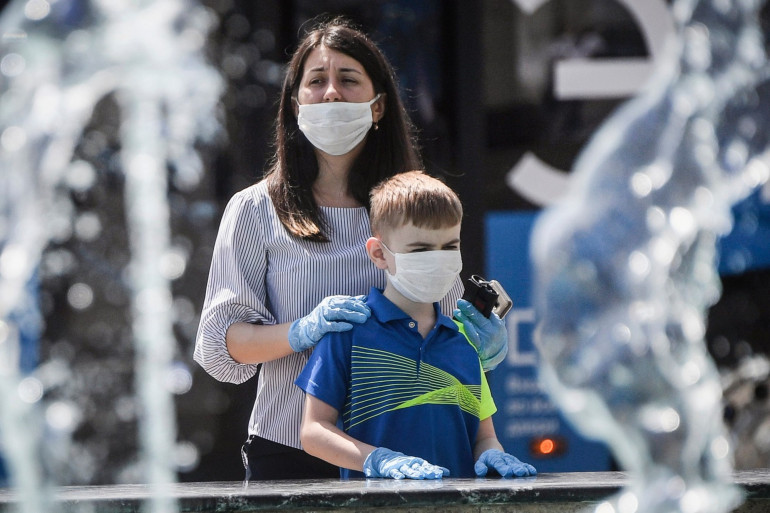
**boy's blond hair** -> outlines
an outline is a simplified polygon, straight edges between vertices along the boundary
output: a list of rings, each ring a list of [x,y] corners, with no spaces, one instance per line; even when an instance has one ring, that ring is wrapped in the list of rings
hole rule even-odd
[[[411,171],[398,174],[385,180],[373,188],[370,194],[370,221],[372,233],[379,236],[385,230],[398,228],[411,222],[415,226],[421,228],[436,229],[454,226],[461,223],[463,212],[462,205],[456,193],[443,182],[420,171]]]

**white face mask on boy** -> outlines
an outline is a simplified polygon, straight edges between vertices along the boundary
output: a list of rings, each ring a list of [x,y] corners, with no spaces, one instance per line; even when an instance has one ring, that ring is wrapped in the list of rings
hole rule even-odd
[[[368,102],[355,103],[349,102],[326,102],[303,105],[298,104],[298,124],[300,129],[311,143],[318,149],[330,155],[342,155],[348,153],[362,141],[373,124],[371,105],[380,98],[380,93],[375,98]]]
[[[412,301],[422,303],[433,303],[439,301],[448,293],[462,269],[462,262],[460,250],[438,250],[408,253],[394,253],[380,240],[384,249],[395,256],[396,274],[386,271],[386,276],[395,289],[406,298]]]

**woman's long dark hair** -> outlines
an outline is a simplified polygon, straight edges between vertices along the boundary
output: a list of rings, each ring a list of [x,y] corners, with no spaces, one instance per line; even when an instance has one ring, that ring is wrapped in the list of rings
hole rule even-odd
[[[312,193],[312,186],[318,175],[318,166],[313,147],[298,128],[293,102],[298,90],[307,56],[313,49],[322,46],[349,55],[361,64],[373,82],[375,94],[385,93],[386,108],[377,130],[369,130],[364,147],[354,163],[348,177],[349,194],[368,209],[370,188],[384,179],[400,172],[421,168],[421,161],[414,137],[414,128],[400,98],[395,74],[390,64],[376,45],[361,31],[344,18],[337,17],[317,23],[307,34],[294,53],[289,63],[283,85],[275,128],[274,153],[266,173],[269,194],[282,223],[291,234],[311,241],[328,241],[326,227]]]

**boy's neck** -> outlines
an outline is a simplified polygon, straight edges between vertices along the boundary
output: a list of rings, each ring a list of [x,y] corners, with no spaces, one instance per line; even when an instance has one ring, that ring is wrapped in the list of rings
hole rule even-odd
[[[425,337],[433,328],[436,322],[436,314],[433,303],[420,303],[412,301],[406,298],[400,293],[388,282],[383,292],[383,296],[393,303],[413,319],[418,322],[418,331]]]

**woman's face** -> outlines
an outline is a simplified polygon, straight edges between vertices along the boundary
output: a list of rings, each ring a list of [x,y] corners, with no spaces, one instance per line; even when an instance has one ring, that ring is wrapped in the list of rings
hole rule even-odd
[[[308,104],[335,101],[359,103],[372,100],[375,95],[373,83],[362,65],[355,59],[343,53],[328,48],[320,45],[309,53],[304,64],[304,68],[297,95],[298,104]]]

